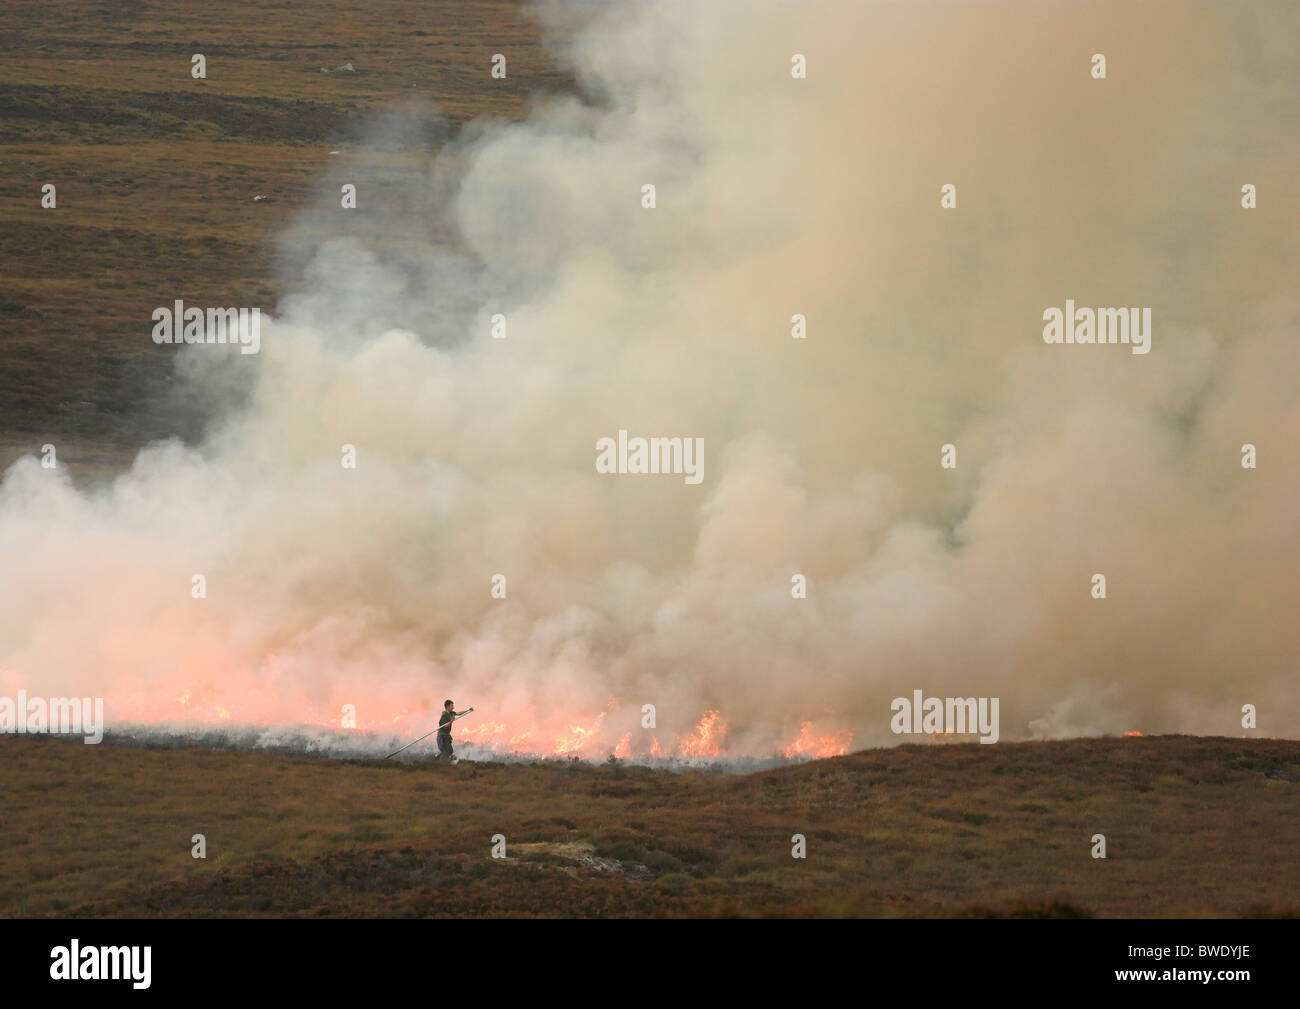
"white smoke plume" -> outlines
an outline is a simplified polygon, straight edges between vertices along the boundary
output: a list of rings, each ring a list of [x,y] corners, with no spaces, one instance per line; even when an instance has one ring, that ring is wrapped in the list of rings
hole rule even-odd
[[[188,348],[189,381],[239,393],[199,445],[154,444],[110,485],[83,491],[30,457],[9,468],[0,490],[0,694],[103,695],[111,721],[339,726],[342,705],[355,705],[359,730],[418,734],[449,698],[475,709],[459,736],[542,753],[679,752],[709,710],[724,753],[774,753],[800,736],[886,744],[894,696],[999,696],[1002,739],[1139,731],[1239,734],[1242,704],[1256,705],[1262,734],[1297,735],[1300,576],[1297,255],[1297,8],[1283,5],[916,5],[672,3],[548,18],[580,94],[540,99],[525,121],[475,124],[443,147],[419,185],[370,220],[428,212],[426,240],[397,249],[355,232],[336,200],[299,226],[317,238],[256,357]],[[1045,345],[1042,312],[1071,298],[1080,305],[1152,307],[1152,348]],[[596,441],[618,433],[704,438],[704,480],[595,473]],[[1089,76],[1092,53],[1106,53],[1108,79]],[[1259,209],[1240,208],[1244,183],[1259,187]],[[940,186],[957,186],[957,209],[940,209]],[[1258,469],[1241,468],[1242,444],[1257,445]],[[641,705],[656,705],[658,729],[641,728]],[[957,469],[939,467],[944,443],[957,446]],[[206,575],[207,599],[191,599],[192,574]],[[1107,599],[1091,598],[1093,573],[1106,574]],[[807,339],[791,339],[793,315],[807,316]],[[340,466],[342,445],[356,445],[357,469]],[[507,576],[507,599],[489,595],[495,573]],[[793,54],[807,56],[807,79],[791,77]],[[657,186],[657,208],[641,208],[643,184]],[[808,598],[791,598],[794,574],[807,576]],[[489,335],[495,313],[507,317],[506,339]]]

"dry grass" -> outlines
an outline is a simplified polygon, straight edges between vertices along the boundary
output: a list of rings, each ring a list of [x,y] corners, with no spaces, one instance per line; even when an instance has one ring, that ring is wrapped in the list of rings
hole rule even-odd
[[[0,739],[4,802],[0,813],[0,912],[6,915],[1072,915],[1127,916],[1280,914],[1300,907],[1296,808],[1300,745],[1293,741],[1167,737],[1012,744],[902,747],[741,776],[569,764],[383,764],[235,752],[89,747],[44,738],[6,737]],[[190,837],[207,835],[208,860],[190,858]],[[807,836],[808,859],[791,859],[791,834]],[[1090,856],[1092,834],[1107,835],[1108,859]],[[490,857],[491,837],[506,836],[508,861]]]
[[[278,267],[277,238],[330,179],[330,170],[358,153],[376,116],[397,108],[439,109],[445,131],[475,117],[519,118],[534,94],[568,88],[570,80],[542,55],[538,26],[518,3],[370,0],[364,6],[320,1],[174,0],[167,2],[65,0],[0,6],[0,339],[0,468],[52,441],[75,471],[106,471],[123,463],[147,440],[198,431],[198,421],[168,399],[173,349],[152,344],[150,312],[180,297],[193,304],[275,307],[285,281]],[[390,154],[395,164],[360,200],[354,223],[364,230],[365,210],[385,203],[383,187],[421,170],[431,151],[426,142]],[[495,51],[508,54],[507,79],[489,79],[490,58]],[[208,79],[190,78],[190,56],[207,56]],[[58,208],[40,208],[41,186],[56,184]],[[349,61],[356,73],[321,74]]]

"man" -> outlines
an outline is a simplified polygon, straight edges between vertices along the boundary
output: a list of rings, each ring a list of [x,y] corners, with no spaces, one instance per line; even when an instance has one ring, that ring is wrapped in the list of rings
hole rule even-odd
[[[451,731],[451,724],[457,718],[473,710],[472,707],[463,712],[457,712],[453,710],[453,701],[449,699],[444,702],[444,710],[441,716],[436,740],[438,746],[440,759],[444,759],[453,764],[458,762],[453,751]]]

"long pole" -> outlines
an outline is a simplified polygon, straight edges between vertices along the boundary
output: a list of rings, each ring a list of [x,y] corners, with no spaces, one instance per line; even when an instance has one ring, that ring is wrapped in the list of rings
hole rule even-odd
[[[403,751],[418,742],[441,729],[442,725],[440,726],[387,755],[382,759],[388,759]],[[448,722],[443,724],[448,725],[471,712],[475,709],[471,708],[455,716]]]

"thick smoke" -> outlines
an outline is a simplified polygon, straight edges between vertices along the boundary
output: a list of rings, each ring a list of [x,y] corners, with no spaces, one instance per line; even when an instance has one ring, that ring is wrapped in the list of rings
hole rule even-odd
[[[427,725],[446,697],[477,708],[462,733],[547,752],[592,730],[586,755],[675,747],[709,709],[722,713],[730,753],[772,753],[800,733],[854,733],[853,746],[890,743],[890,699],[911,694],[1000,697],[1002,739],[1127,731],[1238,734],[1242,704],[1257,705],[1261,733],[1292,736],[1300,729],[1298,476],[1296,167],[1296,7],[1249,6],[677,4],[621,8],[580,26],[554,18],[555,45],[572,66],[580,94],[540,100],[525,122],[474,125],[445,147],[421,184],[371,215],[428,212],[428,241],[399,249],[357,234],[336,201],[299,225],[313,249],[255,358],[208,346],[186,350],[191,380],[240,393],[200,446],[153,445],[113,485],[83,493],[29,457],[7,471],[0,492],[0,694],[103,695],[110,720],[335,725],[350,703],[363,730],[403,732]],[[1071,298],[1079,305],[1152,307],[1152,349],[1044,344],[1042,312]],[[596,441],[629,434],[704,438],[704,479],[595,473]],[[1089,76],[1092,53],[1107,55],[1107,80]],[[1244,183],[1258,186],[1259,209],[1240,208]],[[657,705],[658,732],[640,728],[645,703]],[[1241,468],[1242,444],[1258,446],[1258,469]],[[792,54],[807,56],[807,80],[791,78]],[[1107,599],[1091,598],[1092,574],[1107,575]],[[192,574],[206,575],[208,598],[191,599]],[[957,469],[939,467],[944,443],[957,446]],[[957,186],[957,209],[939,208],[945,183]],[[791,339],[793,315],[807,316],[807,339]],[[342,445],[356,445],[357,469],[340,466]],[[795,573],[808,577],[808,598],[791,598]],[[495,573],[507,576],[507,599],[489,595]],[[643,184],[657,186],[657,208],[641,208]],[[494,314],[506,316],[507,338],[489,335]]]

